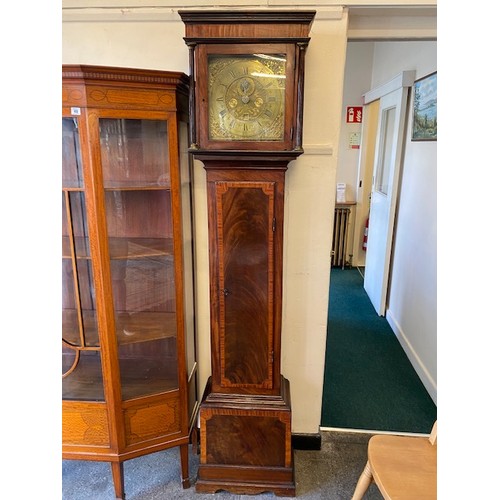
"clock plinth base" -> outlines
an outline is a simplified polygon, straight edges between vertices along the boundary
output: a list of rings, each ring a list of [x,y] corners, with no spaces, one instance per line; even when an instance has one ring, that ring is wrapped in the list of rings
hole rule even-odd
[[[282,386],[281,394],[276,396],[211,393],[209,380],[200,409],[201,456],[196,487],[196,492],[213,493],[222,490],[237,494],[257,494],[265,492],[272,492],[278,496],[295,497],[295,485],[293,459],[293,452],[291,444],[291,409],[289,381],[281,376]]]
[[[215,467],[205,466],[203,472],[207,475],[211,474],[219,476],[223,476],[228,479],[204,479],[198,478],[196,485],[196,492],[213,494],[222,491],[226,491],[233,494],[244,495],[242,494],[255,495],[270,492],[279,497],[296,497],[295,483],[293,479],[293,472],[289,473],[292,477],[288,482],[285,478],[282,482],[271,480],[258,481],[256,482],[251,479],[247,481],[243,480],[239,467],[237,471],[225,470],[220,467]],[[256,470],[257,475],[262,475],[263,470]],[[233,480],[229,479],[231,474],[236,477]]]

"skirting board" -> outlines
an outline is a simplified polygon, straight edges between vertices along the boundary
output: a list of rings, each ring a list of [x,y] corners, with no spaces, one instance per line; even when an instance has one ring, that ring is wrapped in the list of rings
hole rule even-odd
[[[391,311],[387,309],[386,318],[388,322],[416,372],[433,401],[437,406],[437,389],[436,382],[432,378],[425,366],[420,359],[404,334],[400,326],[393,316]]]
[[[296,450],[321,450],[321,433],[313,434],[296,434],[292,433],[291,442],[292,440],[292,448]]]

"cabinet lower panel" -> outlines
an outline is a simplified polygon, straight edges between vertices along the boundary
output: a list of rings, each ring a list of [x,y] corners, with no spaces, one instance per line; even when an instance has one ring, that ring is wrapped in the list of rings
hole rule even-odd
[[[181,426],[180,421],[180,409],[178,400],[168,400],[153,404],[149,403],[137,404],[130,408],[124,411],[125,428],[127,445],[138,443],[158,436],[165,435],[180,431]]]
[[[63,401],[62,416],[62,439],[63,445],[109,446],[110,443],[108,425],[107,411],[105,403],[90,403],[68,402]]]
[[[125,431],[125,447],[124,451],[128,451],[129,447],[135,449],[141,446],[142,442],[147,448],[158,440],[163,442],[165,437],[176,439],[175,435],[181,436],[182,429],[180,403],[178,392],[173,392],[166,395],[149,397],[124,403],[123,414],[123,423]],[[78,447],[104,447],[111,448],[106,403],[92,402],[63,401],[62,410],[63,446]],[[185,424],[186,429],[183,434],[187,435],[187,424]]]
[[[282,377],[282,391],[280,395],[267,397],[247,395],[233,395],[210,393],[210,381],[200,408],[201,453],[198,477],[196,488],[198,492],[213,493],[219,490],[225,490],[238,494],[254,494],[270,491],[280,496],[295,496],[293,453],[291,445],[291,407],[288,381]]]

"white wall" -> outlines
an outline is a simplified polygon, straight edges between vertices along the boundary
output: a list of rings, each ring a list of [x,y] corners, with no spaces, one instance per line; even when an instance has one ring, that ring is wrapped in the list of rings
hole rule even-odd
[[[337,155],[342,109],[342,87],[345,58],[347,20],[344,13],[339,19],[317,19],[312,26],[310,43],[306,56],[304,120],[304,154],[291,164],[287,173],[285,200],[282,360],[282,374],[290,380],[292,404],[292,431],[300,433],[316,433],[319,429],[321,414],[329,289],[331,239],[333,231],[333,213],[335,202],[335,193],[332,188],[336,177]]]
[[[363,125],[368,121],[367,108],[363,109],[365,113],[362,124],[356,124],[346,123],[346,106],[362,106],[362,96],[371,86],[374,42],[349,42],[347,46],[345,71],[343,87],[343,114],[341,118],[341,128],[338,152],[339,157],[336,183],[346,183],[346,201],[358,202],[355,206],[351,207],[351,213],[349,221],[349,229],[347,255],[353,254],[351,264],[355,266],[364,266],[366,253],[362,248],[364,224],[368,215],[368,204],[365,198],[370,189],[370,185],[359,187],[360,155],[362,150],[349,148],[349,137],[351,133],[356,132],[362,133]]]
[[[411,125],[407,131],[402,173],[400,197],[393,250],[393,263],[388,303],[387,318],[427,390],[435,402],[437,398],[437,193],[437,142],[411,142]],[[437,42],[377,42],[375,46],[374,53],[372,87],[381,85],[403,70],[416,70],[416,80],[436,70],[437,66]],[[410,107],[409,118],[411,122],[412,111]]]
[[[345,72],[343,86],[343,112],[338,154],[337,182],[343,182],[347,183],[346,196],[346,201],[356,201],[358,171],[359,149],[349,149],[349,137],[352,132],[361,132],[362,124],[347,124],[345,115],[347,106],[363,106],[362,96],[371,86],[374,42],[348,42],[347,47]]]
[[[313,23],[310,43],[306,56],[304,128],[304,154],[291,164],[287,173],[285,196],[283,325],[282,344],[282,374],[290,380],[292,403],[292,432],[297,433],[317,433],[320,427],[329,285],[330,250],[333,225],[334,189],[340,126],[347,25],[347,17],[341,7],[323,8]],[[129,9],[110,11],[93,9],[68,10],[63,17],[62,44],[62,62],[66,64],[88,64],[159,69],[188,72],[188,52],[184,42],[184,25],[174,9],[163,9],[161,15],[156,11]],[[210,338],[207,215],[205,172],[200,162],[196,162],[194,185],[197,290],[196,294],[200,395],[210,373]]]
[[[317,433],[320,425],[327,318],[330,256],[336,181],[338,160],[342,152],[337,153],[345,109],[342,102],[347,28],[347,18],[341,7],[321,7],[313,24],[306,59],[304,128],[304,154],[291,164],[287,176],[285,196],[285,228],[282,357],[282,372],[291,382],[292,404],[292,432],[297,433]],[[62,63],[123,66],[188,72],[188,52],[183,40],[184,26],[175,9],[114,9],[85,8],[68,10],[63,14],[62,37]],[[389,311],[418,359],[435,381],[435,290],[425,290],[425,278],[435,283],[435,262],[433,269],[430,261],[419,263],[417,275],[410,278],[405,271],[408,249],[401,240],[396,249],[395,273]],[[200,163],[196,161],[194,185],[197,291],[198,354],[201,392],[210,373],[209,301],[205,172]],[[376,47],[373,67],[380,66],[374,73],[372,83],[385,81],[415,59],[417,73],[428,71],[421,66],[426,55],[417,51],[411,57],[397,50],[397,44],[385,44]],[[405,161],[404,185],[421,192],[430,188],[423,183],[424,168],[415,168],[422,151],[431,148],[435,155],[435,146],[427,143],[417,148]],[[416,200],[412,196],[410,206],[402,208],[402,216],[424,235],[419,244],[426,242],[423,253],[432,255],[432,233],[430,238],[415,206]],[[402,299],[408,289],[412,295],[413,305]],[[425,332],[417,330],[416,315],[421,326],[425,321]],[[426,202],[432,215],[432,195]],[[355,170],[345,162],[349,175]],[[402,294],[401,300],[395,300],[396,291]],[[397,235],[400,240],[405,233],[400,229]],[[385,59],[391,55],[391,64]]]

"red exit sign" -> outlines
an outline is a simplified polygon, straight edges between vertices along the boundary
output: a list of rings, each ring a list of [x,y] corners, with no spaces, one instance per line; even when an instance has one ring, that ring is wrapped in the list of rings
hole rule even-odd
[[[363,106],[349,106],[347,107],[346,118],[346,123],[362,123]]]

